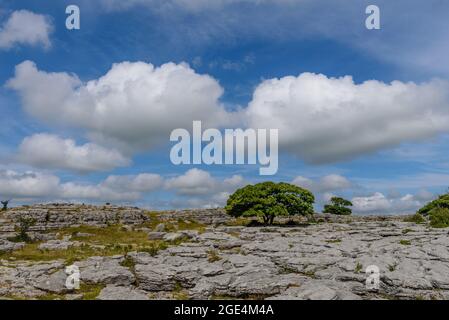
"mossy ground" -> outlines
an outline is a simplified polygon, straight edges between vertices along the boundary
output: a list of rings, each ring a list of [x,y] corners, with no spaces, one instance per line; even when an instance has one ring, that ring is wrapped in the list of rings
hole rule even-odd
[[[15,260],[40,261],[64,260],[68,263],[85,259],[92,256],[102,256],[125,255],[129,252],[135,251],[142,252],[147,252],[153,255],[157,254],[159,250],[164,250],[170,246],[177,245],[189,240],[186,238],[180,239],[175,242],[168,242],[160,240],[149,240],[146,232],[142,231],[130,230],[121,225],[112,225],[104,227],[83,226],[67,228],[50,231],[58,234],[60,239],[69,235],[71,236],[71,241],[78,241],[81,245],[71,247],[65,250],[42,250],[37,247],[43,242],[30,243],[26,244],[22,249],[9,253],[0,254],[0,259]],[[176,230],[201,230],[205,227],[199,223],[191,222],[178,222],[176,224]],[[84,233],[90,236],[78,236]],[[167,223],[169,230],[171,223]],[[157,224],[161,221],[157,221]]]
[[[147,214],[149,216],[150,220],[141,225],[150,229],[154,229],[158,225],[162,223],[165,225],[165,231],[169,232],[173,232],[187,230],[195,230],[202,234],[205,231],[206,225],[193,220],[185,219],[174,219],[176,220],[164,218],[164,213],[162,212],[149,211]]]
[[[76,294],[80,294],[82,296],[80,300],[95,300],[99,295],[101,291],[105,286],[103,285],[95,284],[91,284],[81,283],[80,286],[79,290],[76,291]],[[49,293],[41,296],[37,296],[37,300],[65,300],[67,299],[66,295]]]

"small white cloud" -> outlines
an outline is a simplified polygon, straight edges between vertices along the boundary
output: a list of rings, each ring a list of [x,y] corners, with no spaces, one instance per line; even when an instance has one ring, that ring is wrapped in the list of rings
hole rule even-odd
[[[55,135],[47,134],[35,134],[35,135],[25,138],[19,147],[18,156],[19,161],[40,168],[63,169],[81,172],[108,171],[118,167],[129,165],[132,162],[116,150],[103,147],[92,143],[88,143],[78,146],[74,140],[68,139],[63,139]]]
[[[102,186],[107,187],[111,189],[122,190],[127,190],[141,192],[149,192],[159,189],[163,184],[163,180],[161,176],[157,174],[144,173],[136,176],[129,175],[127,176],[109,176],[102,184]]]
[[[348,179],[340,175],[335,174],[331,174],[323,177],[319,179],[314,180],[300,176],[297,176],[292,182],[292,184],[308,189],[313,192],[323,193],[342,190],[351,188],[353,185]]]
[[[9,170],[0,171],[0,196],[4,198],[18,198],[16,197],[24,198],[28,197],[33,198],[37,198],[46,197],[50,195],[56,195],[58,192],[60,179],[54,175],[32,172],[31,171],[22,173]]]
[[[179,198],[172,204],[182,207],[182,206],[191,208],[216,207],[224,206],[228,198],[235,190],[248,184],[242,176],[236,175],[222,180],[212,177],[208,172],[195,168],[188,171],[183,175],[167,180],[165,184],[165,189],[174,191],[181,196],[188,196],[188,199]]]
[[[17,45],[26,45],[35,46],[40,45],[48,49],[51,45],[49,37],[53,29],[52,25],[48,17],[25,10],[20,10],[18,11],[14,11],[9,18],[0,29],[0,49],[9,49]]]
[[[425,189],[421,189],[414,195],[414,199],[420,201],[429,201],[434,199],[435,198],[435,194]]]
[[[177,193],[183,195],[200,195],[209,194],[215,190],[217,182],[208,172],[198,169],[194,168],[194,169],[189,170],[183,175],[167,180],[165,185],[167,189],[176,190]]]
[[[135,201],[141,198],[142,195],[138,192],[125,190],[116,190],[106,187],[102,185],[88,185],[78,184],[71,182],[61,184],[60,189],[60,197],[64,199],[77,200],[81,200],[108,201]]]
[[[327,192],[323,194],[322,193],[321,200],[327,203],[328,202],[334,197],[336,197],[336,195],[332,193],[328,192]]]
[[[377,192],[371,196],[363,197],[353,197],[352,202],[354,207],[354,211],[364,213],[370,213],[383,212],[391,209],[391,202],[381,193]]]
[[[112,201],[135,201],[140,199],[147,193],[155,191],[163,185],[163,180],[161,176],[157,174],[147,173],[140,173],[142,174],[134,175],[118,176],[116,175],[107,177],[105,180],[98,184],[82,184],[71,182],[61,184],[60,197],[65,199],[78,200]]]
[[[228,190],[233,190],[240,187],[244,186],[246,183],[244,179],[241,175],[234,175],[230,178],[224,179],[223,184],[224,189]]]
[[[355,213],[370,214],[411,214],[415,212],[426,203],[429,199],[425,201],[421,200],[419,195],[407,194],[401,197],[397,198],[389,198],[382,193],[377,192],[372,195],[364,197],[354,197],[352,200],[353,206],[353,210]]]

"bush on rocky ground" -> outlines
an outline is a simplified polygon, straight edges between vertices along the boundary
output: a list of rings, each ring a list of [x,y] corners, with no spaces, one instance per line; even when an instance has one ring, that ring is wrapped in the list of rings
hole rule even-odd
[[[449,227],[449,209],[445,208],[435,208],[429,212],[430,222],[430,226],[431,226],[435,228],[444,228]]]
[[[415,215],[409,216],[404,219],[404,222],[410,222],[418,224],[424,223],[426,221],[424,217],[419,213],[416,213]]]
[[[16,228],[16,232],[18,232],[18,234],[14,237],[7,239],[13,242],[26,242],[28,243],[32,241],[31,237],[28,234],[29,229],[36,223],[36,220],[32,218],[25,218],[23,217],[19,219],[19,223],[17,227]]]

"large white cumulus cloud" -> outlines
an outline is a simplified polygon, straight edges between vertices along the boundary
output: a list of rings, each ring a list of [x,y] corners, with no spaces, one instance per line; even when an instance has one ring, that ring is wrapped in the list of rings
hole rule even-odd
[[[419,84],[394,81],[389,84],[374,80],[356,84],[350,76],[338,78],[330,78],[320,74],[304,73],[297,77],[291,76],[265,81],[256,88],[253,98],[246,112],[249,126],[259,128],[279,128],[280,146],[300,156],[310,163],[324,163],[347,159],[366,153],[397,145],[405,141],[412,141],[427,138],[448,130],[447,124],[449,120],[449,82],[441,80],[434,80],[427,83]]]
[[[368,153],[431,137],[448,131],[449,115],[449,83],[442,79],[420,84],[395,81],[388,83],[372,80],[357,84],[350,76],[331,78],[324,75],[309,73],[264,81],[257,87],[247,108],[238,112],[227,112],[219,101],[224,89],[211,76],[198,74],[187,65],[170,63],[157,67],[143,62],[115,64],[104,76],[84,83],[77,76],[66,73],[50,73],[38,70],[34,63],[26,61],[16,67],[15,76],[6,84],[21,95],[25,110],[35,117],[52,124],[69,124],[86,131],[89,138],[99,145],[116,148],[126,155],[136,151],[148,150],[168,141],[169,133],[176,128],[191,128],[193,120],[203,120],[203,127],[235,127],[242,123],[251,128],[270,128],[279,129],[280,148],[297,155],[309,163],[327,163],[349,159]]]
[[[52,123],[64,123],[85,129],[92,139],[105,145],[111,145],[127,152],[145,149],[157,145],[162,141],[168,141],[169,133],[176,128],[188,128],[192,126],[192,120],[202,120],[205,126],[217,126],[229,123],[232,117],[217,101],[224,91],[217,81],[210,76],[198,74],[187,65],[168,63],[158,67],[142,62],[123,62],[115,65],[101,78],[83,83],[77,76],[65,73],[50,73],[39,71],[33,62],[26,61],[16,67],[15,77],[6,84],[20,93],[25,109],[32,115],[44,121]]]

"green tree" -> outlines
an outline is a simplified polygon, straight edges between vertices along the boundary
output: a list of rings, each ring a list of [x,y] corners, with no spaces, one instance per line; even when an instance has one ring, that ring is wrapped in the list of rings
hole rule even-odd
[[[2,211],[7,211],[8,207],[8,205],[11,200],[7,200],[5,201],[1,201],[2,209]]]
[[[262,217],[265,224],[272,224],[276,216],[309,215],[313,215],[314,212],[313,205],[315,198],[311,192],[297,186],[286,183],[263,182],[255,185],[249,185],[238,190],[229,197],[225,208],[227,213],[234,217],[246,217],[253,216]]]
[[[437,208],[444,208],[449,209],[449,194],[445,194],[440,196],[437,199],[430,202],[418,211],[418,213],[424,216],[428,216],[432,210],[436,209]]]
[[[326,213],[338,215],[351,215],[352,211],[350,207],[353,205],[349,200],[344,199],[340,197],[332,197],[330,200],[330,204],[326,204],[324,207],[323,213]]]

